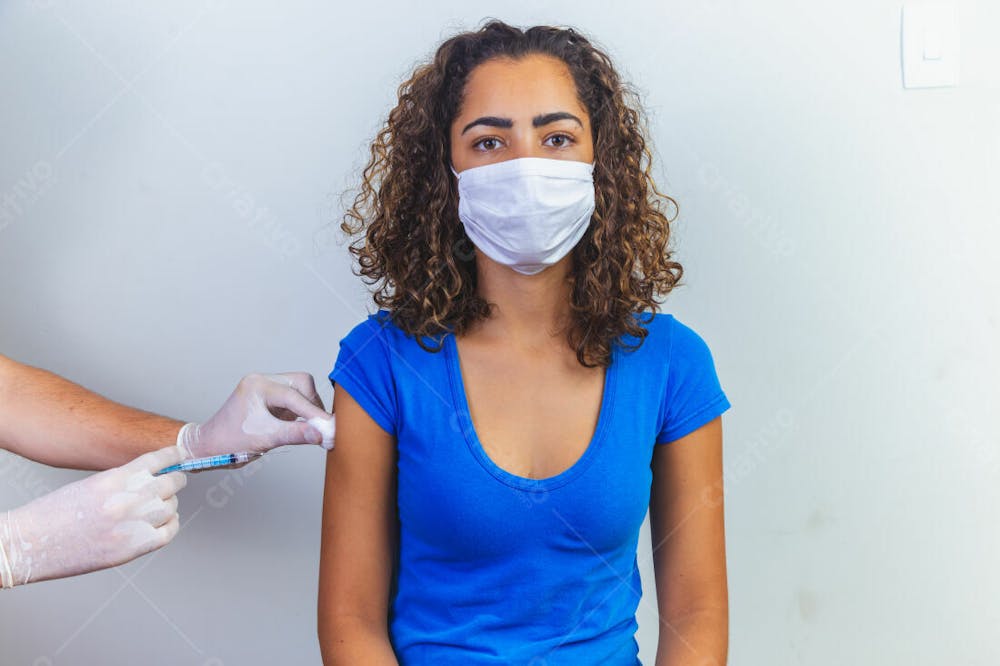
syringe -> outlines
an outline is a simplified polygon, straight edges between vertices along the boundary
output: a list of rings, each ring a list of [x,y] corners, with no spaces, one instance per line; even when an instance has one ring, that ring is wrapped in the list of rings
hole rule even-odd
[[[193,472],[246,463],[265,455],[259,452],[240,452],[187,460],[160,470],[153,475],[156,476],[176,471]]]

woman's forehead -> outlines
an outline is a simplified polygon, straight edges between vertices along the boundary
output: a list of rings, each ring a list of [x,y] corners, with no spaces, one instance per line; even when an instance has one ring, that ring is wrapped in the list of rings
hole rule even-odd
[[[490,60],[479,65],[471,72],[466,83],[459,118],[486,115],[504,116],[516,119],[529,119],[539,114],[561,111],[568,111],[578,115],[585,112],[577,97],[576,87],[568,67],[563,61],[550,56],[531,55],[515,61],[506,58]]]

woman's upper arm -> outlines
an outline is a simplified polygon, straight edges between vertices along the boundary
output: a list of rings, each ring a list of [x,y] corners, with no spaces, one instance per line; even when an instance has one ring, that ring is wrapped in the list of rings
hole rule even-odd
[[[655,445],[652,463],[653,477],[650,504],[650,523],[658,607],[661,619],[666,621],[695,611],[728,608],[728,600],[724,528],[722,445],[722,418],[718,417],[673,442]]]
[[[380,427],[341,385],[336,385],[333,410],[336,415],[335,446],[327,455],[322,521],[321,554],[319,582],[319,618],[320,632],[340,618],[364,624],[387,635],[389,597],[397,542],[396,479],[396,439]]]

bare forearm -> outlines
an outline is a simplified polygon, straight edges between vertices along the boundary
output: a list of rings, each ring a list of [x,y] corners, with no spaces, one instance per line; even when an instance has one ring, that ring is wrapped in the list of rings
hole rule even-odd
[[[349,618],[323,622],[319,634],[321,651],[324,666],[336,666],[362,664],[377,666],[398,666],[398,661],[385,631],[377,629],[362,621]]]
[[[48,371],[24,365],[0,356],[0,446],[27,458],[53,466],[90,470],[98,470],[121,465],[144,453],[175,443],[182,422],[116,403]]]
[[[660,626],[660,635],[655,662],[656,666],[726,666],[728,650],[728,609],[709,609],[684,614],[664,620]]]

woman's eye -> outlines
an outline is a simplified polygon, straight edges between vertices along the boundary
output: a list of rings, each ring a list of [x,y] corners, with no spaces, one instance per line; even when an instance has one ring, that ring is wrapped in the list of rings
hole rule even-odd
[[[494,143],[498,141],[498,139],[494,137],[485,137],[474,142],[473,147],[477,147],[487,143]],[[491,148],[486,148],[487,152],[493,149]]]
[[[566,134],[556,134],[551,136],[546,140],[558,139],[562,139],[562,141],[554,147],[562,147],[574,141],[572,137]]]

